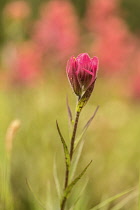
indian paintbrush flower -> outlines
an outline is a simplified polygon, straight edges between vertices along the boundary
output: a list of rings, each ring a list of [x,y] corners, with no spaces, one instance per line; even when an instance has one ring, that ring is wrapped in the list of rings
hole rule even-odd
[[[90,58],[88,54],[87,53],[83,53],[79,55],[78,56],[77,58],[73,57],[71,57],[67,64],[66,70],[68,78],[73,89],[75,93],[78,97],[82,107],[83,107],[88,100],[93,90],[95,81],[96,81],[97,76],[98,64],[98,58],[94,56],[93,58]]]
[[[73,187],[77,182],[83,175],[91,163],[92,161],[85,167],[81,174],[77,177],[70,183],[70,178],[69,178],[73,156],[74,153],[76,148],[77,143],[76,140],[76,136],[77,128],[81,111],[90,97],[91,93],[92,93],[97,76],[98,64],[98,58],[96,57],[90,58],[88,54],[87,53],[83,53],[79,55],[78,54],[77,58],[73,57],[71,57],[67,64],[66,70],[68,78],[73,89],[75,93],[78,97],[78,102],[76,106],[75,120],[74,121],[72,134],[70,142],[70,148],[67,147],[67,144],[64,139],[59,128],[58,123],[56,123],[58,132],[59,133],[64,150],[66,167],[65,175],[64,190],[61,201],[60,202],[60,209],[63,210],[65,209],[66,203],[71,190]],[[98,109],[98,106],[94,114],[90,119],[86,125],[93,119]],[[68,106],[68,111],[70,114],[70,120],[72,120],[71,110],[70,109],[69,104]]]

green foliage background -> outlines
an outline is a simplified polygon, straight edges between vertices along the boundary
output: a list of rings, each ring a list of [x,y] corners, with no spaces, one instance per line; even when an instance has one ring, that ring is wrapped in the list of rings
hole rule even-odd
[[[53,172],[54,160],[56,160],[58,176],[60,182],[61,188],[63,188],[64,162],[64,156],[62,146],[56,129],[55,122],[57,118],[64,137],[69,136],[68,123],[66,105],[66,96],[67,94],[74,114],[75,108],[76,98],[72,92],[65,74],[65,69],[47,69],[46,81],[40,83],[35,87],[28,87],[16,89],[10,87],[0,89],[0,186],[0,210],[4,210],[1,196],[5,196],[7,203],[12,196],[13,201],[13,207],[9,210],[40,210],[42,209],[28,188],[26,181],[26,177],[31,185],[35,194],[41,201],[46,206],[46,210],[58,210],[59,202],[56,191],[56,186],[54,182]],[[77,203],[74,210],[87,210],[106,199],[119,193],[134,187],[135,196],[131,194],[115,201],[102,210],[110,210],[119,203],[124,202],[122,210],[138,210],[138,190],[140,157],[140,133],[139,129],[140,121],[140,113],[139,102],[133,101],[124,94],[124,85],[116,79],[100,78],[99,75],[92,97],[84,109],[80,119],[78,134],[80,132],[87,121],[93,113],[99,103],[100,108],[85,137],[85,143],[84,147],[77,171],[77,175],[90,160],[94,161],[78,185],[73,191],[73,195],[69,198],[68,209],[80,193],[83,186],[89,177],[89,181],[86,189]],[[120,0],[120,14],[127,23],[133,33],[139,34],[140,28],[139,19],[140,21],[140,1],[136,0]],[[12,155],[10,161],[10,180],[6,184],[5,143],[5,137],[7,129],[12,120],[19,118],[21,121],[21,126],[14,140]],[[81,21],[84,17],[88,1],[84,0],[72,0],[78,15]],[[40,5],[47,0],[28,0],[31,5],[33,19],[37,18]],[[7,0],[0,0],[0,28],[2,28],[2,12],[4,7],[9,1]],[[1,44],[4,44],[5,38],[2,29],[0,35]],[[69,144],[69,137],[66,142]],[[7,194],[4,193],[7,188]]]

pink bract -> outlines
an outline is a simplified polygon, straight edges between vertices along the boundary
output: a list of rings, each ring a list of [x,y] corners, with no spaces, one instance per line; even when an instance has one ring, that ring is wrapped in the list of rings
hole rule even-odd
[[[81,96],[81,94],[87,90],[95,81],[97,76],[98,62],[98,58],[94,56],[93,58],[90,58],[88,54],[87,53],[83,53],[79,55],[78,54],[77,58],[73,57],[71,57],[67,64],[66,70],[68,78],[72,87],[74,91],[77,96]]]

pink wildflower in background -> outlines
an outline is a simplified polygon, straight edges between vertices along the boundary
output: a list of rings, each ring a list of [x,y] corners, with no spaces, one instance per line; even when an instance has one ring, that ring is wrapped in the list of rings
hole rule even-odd
[[[17,46],[14,58],[13,59],[11,62],[11,69],[8,70],[12,71],[10,73],[10,80],[12,80],[12,83],[16,85],[16,84],[21,85],[30,85],[34,83],[40,78],[41,74],[41,55],[38,51],[36,46],[31,42],[25,42],[18,46]]]
[[[116,13],[116,0],[93,0],[95,1],[89,0],[88,4],[87,15],[85,24],[89,31],[93,32],[97,32],[101,30],[102,30],[102,26],[104,26],[104,25],[110,17]]]
[[[97,38],[97,41],[95,46],[93,43],[93,48],[96,46],[97,55],[100,57],[101,66],[108,72],[118,72],[126,70],[128,65],[128,61],[131,57],[132,53],[134,50],[134,46],[135,40],[133,40],[133,39],[119,19],[115,18],[111,18],[113,19],[108,20],[108,22],[104,29],[104,33],[100,34]]]
[[[89,29],[93,34],[95,39],[93,43],[92,48],[93,48],[95,53],[100,57],[100,66],[104,69],[105,69],[104,73],[108,73],[106,72],[112,73],[116,72],[117,73],[121,71],[121,72],[127,69],[128,61],[131,57],[132,52],[134,51],[135,45],[135,39],[129,32],[127,28],[125,23],[123,21],[118,15],[118,1],[114,0],[110,1],[110,0],[103,1],[105,0],[94,0],[96,1],[91,1],[91,4],[87,13],[87,23],[89,23]]]
[[[40,19],[35,25],[33,33],[33,38],[40,48],[41,51],[45,54],[49,61],[52,59],[52,62],[59,62],[63,61],[69,57],[72,54],[76,52],[78,47],[79,41],[79,29],[76,15],[72,6],[70,2],[62,0],[53,0],[42,6],[42,8],[40,12]]]

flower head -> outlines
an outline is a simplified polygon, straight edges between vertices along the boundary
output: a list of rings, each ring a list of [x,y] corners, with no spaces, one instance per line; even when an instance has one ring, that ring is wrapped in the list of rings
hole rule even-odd
[[[71,85],[76,95],[80,97],[78,98],[81,98],[82,94],[86,93],[89,89],[90,87],[91,92],[92,92],[97,75],[98,63],[98,58],[96,57],[90,58],[88,54],[87,53],[83,53],[79,55],[78,56],[77,58],[73,57],[71,57],[67,64],[66,71]]]

